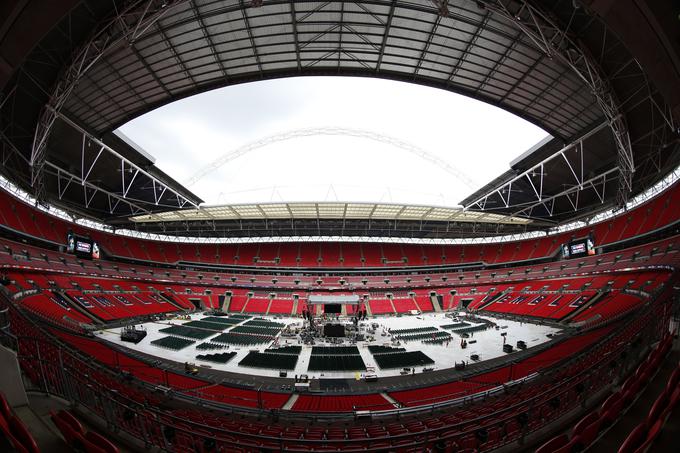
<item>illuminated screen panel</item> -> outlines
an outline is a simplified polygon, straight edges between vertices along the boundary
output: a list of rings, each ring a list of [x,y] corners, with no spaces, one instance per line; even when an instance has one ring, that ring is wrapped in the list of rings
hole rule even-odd
[[[100,250],[98,244],[89,238],[75,235],[69,232],[66,239],[66,253],[72,253],[81,258],[92,259],[100,259]]]
[[[596,254],[595,246],[594,245],[594,241],[592,237],[587,237],[589,238],[577,240],[562,245],[562,257],[566,259],[567,258],[576,258],[594,255]]]

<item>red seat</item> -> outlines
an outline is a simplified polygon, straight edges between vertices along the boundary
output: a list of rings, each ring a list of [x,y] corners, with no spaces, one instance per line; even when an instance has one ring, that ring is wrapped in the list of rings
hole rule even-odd
[[[491,448],[501,443],[503,437],[503,433],[501,428],[497,426],[494,426],[487,429],[488,436],[483,446],[486,448]]]
[[[625,381],[621,388],[621,392],[625,392],[626,391],[630,388],[636,383],[636,379],[635,375],[632,375]]]
[[[621,397],[622,401],[622,406],[625,407],[629,406],[635,399],[637,397],[639,389],[633,388],[629,388],[628,390],[624,391]]]
[[[647,430],[645,424],[641,424],[634,428],[625,440],[619,449],[618,453],[631,453],[637,450],[638,447],[643,443],[645,439],[647,434]]]
[[[641,383],[645,383],[649,381],[654,371],[654,369],[650,367],[644,371],[640,377],[640,381]]]
[[[595,420],[586,420],[587,417],[582,420],[582,422],[589,422],[589,423],[581,425],[581,421],[574,429],[572,436],[574,439],[578,439],[578,444],[583,448],[587,448],[595,439],[599,433],[602,423],[602,419],[595,413],[592,414],[595,415]],[[578,433],[576,429],[578,426]]]
[[[677,387],[671,395],[669,399],[669,404],[668,404],[660,418],[663,420],[667,419],[671,412],[680,402],[680,387]]]
[[[106,450],[105,450],[97,445],[90,441],[85,438],[82,438],[81,441],[82,449],[87,453],[107,453]]]
[[[63,420],[77,432],[84,436],[85,430],[80,422],[69,412],[64,410],[60,410],[56,415]]]
[[[0,392],[0,414],[4,416],[7,421],[10,417],[12,413],[11,409],[5,397],[4,393]]]
[[[553,453],[571,453],[579,443],[580,441],[578,437],[577,435],[577,437],[571,440],[570,442],[563,446],[553,451]]]
[[[660,432],[663,426],[664,420],[657,420],[651,427],[648,431],[644,442],[640,445],[636,451],[636,453],[649,451],[649,448],[656,439]]]
[[[27,449],[23,446],[21,442],[17,439],[9,432],[9,428],[7,426],[3,426],[3,423],[7,424],[4,419],[0,417],[1,422],[0,425],[0,436],[4,436],[4,437],[13,449],[12,451],[18,453],[29,453]]]
[[[424,421],[425,426],[430,429],[434,429],[443,427],[444,423],[440,420],[435,418],[429,418]]]
[[[651,428],[661,415],[666,407],[669,401],[669,395],[664,391],[655,401],[650,409],[645,422],[647,428]]]
[[[580,434],[590,425],[599,419],[599,414],[594,411],[584,417],[576,424],[572,430],[572,437],[576,435]]]
[[[376,426],[372,425],[372,426],[367,427],[366,431],[369,437],[374,438],[380,437],[384,437],[388,435],[384,427],[380,426]]]
[[[511,420],[507,422],[505,426],[506,434],[509,438],[513,438],[521,429],[521,427],[517,421],[515,420]]]
[[[346,438],[344,429],[334,428],[330,428],[327,433],[326,439],[330,440],[343,440]]]
[[[566,434],[562,434],[553,438],[545,443],[540,447],[536,451],[536,453],[553,453],[559,449],[569,444],[569,438]]]
[[[92,431],[88,431],[85,438],[90,442],[107,453],[118,453],[118,448],[114,445],[107,439],[97,433]]]
[[[465,449],[476,449],[478,445],[478,441],[477,437],[473,434],[472,435],[468,435],[461,438],[458,442],[460,448]]]
[[[348,428],[348,432],[347,430],[349,440],[350,439],[364,439],[367,437],[364,429],[359,427],[351,427],[353,428]]]
[[[680,381],[680,364],[674,371],[671,376],[669,380],[669,386],[671,387],[675,387]]]
[[[306,439],[313,440],[322,440],[324,436],[324,430],[321,428],[310,428],[304,435],[305,440]]]
[[[79,448],[83,446],[84,438],[82,434],[78,432],[67,422],[56,414],[52,413],[51,418],[59,430],[62,434],[67,444],[71,446]]]
[[[11,416],[8,420],[10,431],[13,436],[25,447],[28,452],[32,453],[39,453],[40,451],[33,437],[24,424],[19,418],[15,416]]]
[[[620,399],[621,395],[619,392],[618,392],[609,396],[601,406],[600,409],[600,413],[604,413],[607,411]]]
[[[406,434],[408,433],[407,429],[400,425],[396,426],[392,425],[393,426],[388,426],[388,431],[391,436]]]
[[[624,402],[623,398],[617,398],[610,404],[608,409],[604,410],[601,410],[602,414],[601,420],[605,424],[610,424],[614,422],[619,416],[623,407],[623,402]],[[607,402],[605,400],[605,405]]]
[[[423,431],[427,428],[425,426],[422,422],[418,421],[413,421],[415,422],[410,422],[405,424],[406,429],[411,433],[415,433]]]

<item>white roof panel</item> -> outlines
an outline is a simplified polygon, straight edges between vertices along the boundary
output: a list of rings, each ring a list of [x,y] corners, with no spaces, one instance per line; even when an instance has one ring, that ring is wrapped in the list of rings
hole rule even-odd
[[[530,219],[471,211],[466,211],[462,208],[415,205],[333,202],[321,202],[319,203],[269,203],[210,206],[131,217],[132,221],[142,223],[167,221],[202,220],[274,219],[369,219],[444,222],[450,221],[463,222],[514,224],[530,224]]]

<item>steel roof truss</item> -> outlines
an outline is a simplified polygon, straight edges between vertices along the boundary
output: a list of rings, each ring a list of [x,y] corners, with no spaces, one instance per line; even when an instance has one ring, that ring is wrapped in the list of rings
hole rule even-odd
[[[519,0],[520,7],[517,11],[514,5],[518,2],[509,0],[483,1],[485,7],[508,20],[521,30],[535,45],[550,57],[558,57],[566,63],[583,82],[587,84],[608,121],[617,149],[617,163],[620,170],[617,203],[621,206],[625,204],[632,189],[632,181],[635,167],[629,133],[618,101],[615,97],[609,82],[595,61],[562,29],[545,14],[525,0]]]
[[[217,49],[213,40],[210,34],[208,33],[206,24],[202,16],[199,12],[198,8],[196,4],[196,0],[191,0],[189,3],[200,26],[201,31],[211,51],[213,57],[221,69],[225,78],[225,79],[229,79],[229,75],[223,61],[219,56]]]
[[[617,166],[586,180],[581,184],[576,184],[556,194],[543,198],[526,206],[516,205],[521,208],[510,215],[511,217],[520,216],[528,216],[533,209],[539,205],[546,206],[546,203],[551,203],[550,216],[554,214],[554,202],[559,198],[566,197],[574,209],[574,211],[578,211],[580,195],[578,193],[588,188],[592,188],[594,190],[601,202],[604,202],[605,187],[608,177],[619,170]],[[596,185],[602,185],[602,193],[598,192]]]
[[[100,146],[100,148],[97,154],[89,166],[89,168],[85,172],[86,150],[86,136],[84,133],[82,136],[81,161],[81,177],[83,181],[87,181],[87,180],[95,165],[101,156],[104,150],[104,146]]]
[[[112,18],[76,51],[73,59],[52,91],[47,105],[43,108],[35,129],[31,151],[30,164],[31,170],[30,183],[34,190],[34,195],[39,199],[44,198],[44,188],[43,171],[46,161],[46,150],[51,130],[61,109],[84,74],[110,50],[122,44],[131,44],[144,35],[149,28],[175,6],[188,0],[138,0],[130,3],[127,7]]]
[[[198,205],[182,195],[139,166],[129,160],[112,148],[90,134],[61,113],[57,113],[56,116],[72,127],[83,136],[81,155],[81,175],[80,179],[84,185],[87,182],[92,170],[105,151],[109,155],[120,161],[121,181],[121,191],[123,198],[127,197],[129,192],[138,176],[143,176],[152,182],[152,187],[145,189],[152,193],[153,203],[159,205],[163,195],[170,190],[172,198],[177,200],[175,204],[168,207],[181,208],[189,204],[197,209]],[[99,150],[97,154],[87,170],[85,164],[87,151],[86,142],[92,143],[98,146]],[[126,171],[132,174],[131,179],[126,180]],[[162,188],[159,196],[157,189]],[[146,203],[152,203],[149,199]]]
[[[0,130],[0,139],[3,143],[2,152],[2,163],[5,167],[9,160],[13,155],[19,158],[28,164],[29,162],[25,155],[18,150],[14,144],[6,135],[4,131]],[[9,152],[5,151],[9,150]]]
[[[588,138],[609,124],[605,122],[587,133],[576,141],[569,144],[530,168],[521,173],[472,202],[465,207],[465,211],[474,206],[482,210],[486,210],[489,198],[496,195],[500,197],[506,209],[513,206],[510,199],[512,190],[513,183],[521,181],[525,179],[529,182],[537,201],[541,203],[545,196],[543,191],[545,174],[544,169],[545,164],[556,159],[562,158],[568,167],[575,180],[576,187],[583,189],[586,182],[584,179],[584,153],[583,142]],[[566,155],[566,153],[574,148],[579,155],[579,162],[578,173]],[[539,183],[538,188],[533,180],[537,175],[539,178]],[[507,193],[507,197],[502,194]]]
[[[297,13],[295,7],[295,2],[290,2],[290,8],[291,22],[293,34],[295,50],[296,58],[297,70],[299,71],[302,69],[300,53],[300,48],[298,32],[297,25],[297,19],[296,17]]]
[[[110,214],[114,214],[115,210],[121,201],[129,207],[133,216],[140,213],[144,213],[148,215],[153,214],[136,203],[137,200],[133,200],[107,190],[92,183],[83,180],[78,176],[46,160],[45,165],[53,175],[57,178],[58,194],[60,200],[63,198],[69,186],[74,182],[83,186],[84,206],[89,207],[97,193],[104,194],[108,199]],[[111,200],[116,200],[115,204],[111,206]]]
[[[255,43],[255,40],[249,18],[244,4],[244,0],[240,0],[242,8],[240,8],[245,27],[254,56],[260,73],[263,74],[263,68],[260,56],[258,50],[258,48]]]

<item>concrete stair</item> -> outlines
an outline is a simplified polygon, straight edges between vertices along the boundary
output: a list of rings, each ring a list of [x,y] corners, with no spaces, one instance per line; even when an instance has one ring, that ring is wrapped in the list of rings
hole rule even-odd
[[[606,296],[611,292],[608,291],[606,292],[599,292],[596,294],[584,304],[582,306],[570,313],[561,320],[561,322],[567,322],[577,316],[589,307],[595,304]],[[565,304],[565,307],[569,305]]]
[[[68,302],[69,306],[78,312],[82,314],[93,321],[94,323],[99,325],[104,324],[103,320],[97,316],[89,312],[89,311],[82,307],[69,296],[63,292],[58,293]]]

